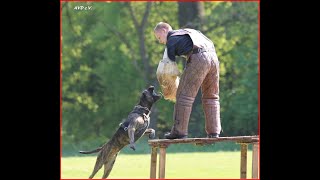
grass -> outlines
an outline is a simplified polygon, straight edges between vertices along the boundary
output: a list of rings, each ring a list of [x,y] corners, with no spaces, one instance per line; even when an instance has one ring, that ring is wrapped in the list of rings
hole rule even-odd
[[[166,174],[165,178],[194,178],[198,179],[205,178],[209,178],[214,179],[221,178],[240,179],[240,151],[229,151],[207,152],[188,152],[178,153],[170,152],[170,146],[167,150],[166,161]],[[120,153],[108,178],[113,179],[148,179],[150,174],[150,154],[128,154]],[[71,157],[62,157],[61,162],[61,179],[87,179],[91,173],[97,156],[77,156]],[[247,160],[247,178],[251,178],[251,169],[252,151],[248,149]],[[97,179],[102,178],[103,168],[96,174],[95,178]],[[157,177],[158,175],[158,167],[157,169]]]
[[[172,179],[176,178],[201,179],[240,179],[240,145],[232,142],[220,142],[214,144],[202,146],[196,146],[192,144],[179,144],[171,145],[167,148],[165,174],[165,178]],[[151,149],[147,142],[148,138],[142,138],[136,142],[136,151],[131,150],[128,146],[122,149],[108,178],[113,179],[149,179],[150,173]],[[92,172],[96,159],[96,154],[85,155],[77,153],[80,150],[91,150],[98,146],[99,146],[100,141],[91,143],[83,142],[80,144],[63,144],[62,148],[61,169],[61,179],[87,179]],[[252,158],[252,145],[248,145],[247,164],[247,178],[251,178],[252,166],[251,162]],[[103,172],[103,168],[95,175],[95,179],[101,179]],[[158,175],[158,166],[157,168],[157,177]]]

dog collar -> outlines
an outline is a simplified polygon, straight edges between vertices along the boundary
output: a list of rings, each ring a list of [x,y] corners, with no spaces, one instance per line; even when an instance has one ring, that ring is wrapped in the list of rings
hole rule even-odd
[[[140,105],[136,105],[134,108],[133,113],[137,113],[141,115],[146,114],[148,117],[151,111],[146,107],[144,107]],[[144,112],[141,112],[142,111]]]
[[[131,113],[136,113],[142,116],[144,120],[145,124],[145,126],[148,126],[149,125],[149,121],[150,117],[149,116],[151,112],[147,107],[144,107],[140,105],[136,105]],[[119,126],[125,130],[126,131],[127,131],[129,123],[129,122],[124,121],[126,122],[124,122],[119,124]]]

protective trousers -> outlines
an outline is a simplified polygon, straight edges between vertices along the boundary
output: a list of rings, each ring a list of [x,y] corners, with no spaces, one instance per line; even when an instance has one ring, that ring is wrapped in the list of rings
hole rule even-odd
[[[214,56],[212,52],[202,52],[191,55],[188,60],[184,71],[181,77],[179,85],[177,90],[176,97],[176,102],[174,106],[174,124],[171,130],[170,134],[183,136],[188,134],[188,125],[193,103],[200,87],[201,87],[202,97],[202,102],[203,108],[205,115],[205,125],[206,133],[209,134],[215,133],[220,134],[221,129],[220,114],[219,91],[219,63],[218,58]]]

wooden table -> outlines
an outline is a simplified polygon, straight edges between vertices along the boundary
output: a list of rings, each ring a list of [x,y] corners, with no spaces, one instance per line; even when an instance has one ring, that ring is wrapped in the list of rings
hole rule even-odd
[[[232,137],[206,138],[197,138],[175,139],[161,139],[149,140],[148,142],[151,147],[151,158],[150,175],[150,179],[156,179],[157,159],[158,149],[159,147],[159,171],[158,178],[163,179],[165,178],[166,151],[167,147],[172,144],[182,144],[180,143],[188,144],[203,145],[207,144],[211,144],[219,142],[227,142],[225,141],[234,142],[241,145],[241,150],[240,174],[240,179],[247,178],[247,153],[248,145],[251,144],[253,145],[252,150],[253,148],[252,157],[252,178],[258,179],[259,169],[259,136],[234,136]]]

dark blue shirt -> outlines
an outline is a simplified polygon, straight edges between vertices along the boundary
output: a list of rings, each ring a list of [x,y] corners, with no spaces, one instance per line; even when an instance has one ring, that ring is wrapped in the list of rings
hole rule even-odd
[[[193,48],[193,43],[189,35],[187,34],[183,35],[169,36],[172,34],[177,30],[172,30],[174,31],[169,31],[167,37],[167,45],[166,43],[167,49],[167,53],[170,60],[174,61],[176,60],[175,56],[187,55]]]

